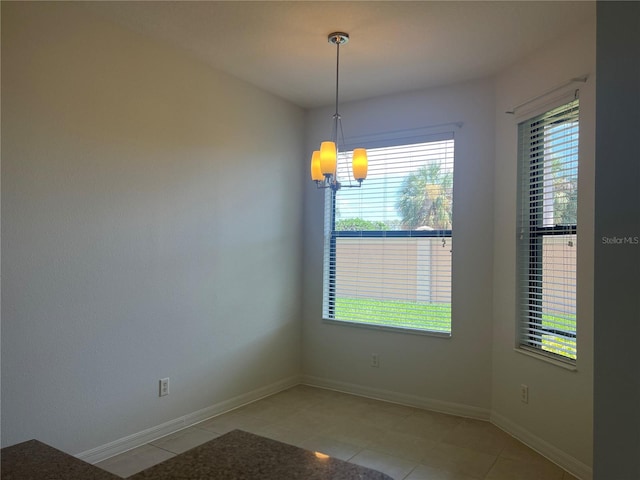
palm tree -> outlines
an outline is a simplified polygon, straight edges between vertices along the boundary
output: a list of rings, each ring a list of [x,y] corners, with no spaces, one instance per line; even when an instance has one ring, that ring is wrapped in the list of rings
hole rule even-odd
[[[554,223],[557,225],[575,225],[577,221],[577,168],[574,163],[573,168],[567,166],[567,161],[563,165],[562,160],[554,157],[551,161],[551,175],[553,202]]]
[[[417,171],[408,175],[405,179],[398,202],[396,206],[402,218],[403,227],[409,229],[415,229],[422,227],[447,230],[451,229],[452,213],[452,173],[442,173],[439,163],[427,166],[423,166]]]

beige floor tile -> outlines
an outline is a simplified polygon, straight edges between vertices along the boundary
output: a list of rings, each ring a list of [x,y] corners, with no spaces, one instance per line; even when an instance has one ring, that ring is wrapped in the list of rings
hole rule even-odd
[[[147,444],[103,461],[96,464],[96,466],[121,477],[125,478],[175,456],[175,454],[154,446]]]
[[[366,447],[375,440],[382,437],[386,430],[375,426],[367,424],[363,424],[355,420],[345,419],[338,423],[326,425],[324,431],[320,433],[324,436],[342,442],[362,447]]]
[[[214,432],[196,427],[189,427],[150,443],[152,445],[176,454],[179,454],[213,439],[219,436],[219,434]]]
[[[265,399],[275,404],[286,405],[294,409],[299,409],[307,407],[320,402],[327,398],[331,398],[335,395],[332,391],[304,385],[299,385],[281,392],[280,392]]]
[[[497,456],[457,446],[444,443],[439,443],[435,448],[428,451],[421,462],[422,464],[453,473],[459,473],[478,478],[483,478],[489,471],[497,459]]]
[[[313,435],[313,432],[303,429],[288,428],[278,424],[273,424],[260,428],[256,428],[252,433],[284,443],[296,446],[300,446]]]
[[[498,458],[498,459],[487,475],[485,480],[562,480],[565,472],[554,464],[550,462],[526,462],[504,458]]]
[[[414,469],[404,480],[478,480],[478,478],[469,476],[468,475],[440,470],[436,468],[423,465],[420,465]]]
[[[304,411],[323,419],[324,422],[335,423],[339,423],[346,420],[351,421],[357,420],[362,423],[365,423],[365,419],[361,415],[365,407],[363,404],[347,400],[348,401],[330,401],[319,403],[308,408]]]
[[[284,420],[299,411],[303,407],[292,407],[284,402],[272,401],[265,399],[244,406],[235,410],[234,413],[256,417],[269,422],[279,422]]]
[[[260,418],[247,415],[242,415],[233,411],[228,413],[217,416],[196,425],[199,428],[221,434],[227,433],[235,429],[238,429],[253,433],[253,431],[273,424],[273,423]]]
[[[401,417],[406,417],[421,410],[414,407],[407,406],[379,400],[363,397],[354,397],[357,405],[361,408],[365,408],[374,411],[383,412]]]
[[[565,471],[562,480],[577,480],[579,479],[568,472]]]
[[[513,437],[506,442],[505,446],[500,454],[500,457],[515,460],[529,462],[548,462],[547,459],[532,449]]]
[[[413,470],[417,467],[417,463],[412,461],[390,455],[380,453],[369,450],[363,450],[351,459],[350,462],[370,468],[384,473],[390,476],[395,480],[402,480]]]
[[[301,431],[307,431],[318,434],[327,429],[328,425],[328,422],[331,422],[331,416],[327,414],[322,414],[310,409],[306,409],[297,412],[278,423],[282,426]]]
[[[439,413],[421,410],[413,413],[404,418],[393,427],[394,430],[431,440],[439,441],[463,421],[462,418]]]
[[[341,402],[333,401],[328,401],[319,403],[318,403],[308,407],[301,411],[310,413],[317,416],[335,420],[338,418],[348,417],[357,412],[356,408],[349,404],[342,404]]]
[[[243,430],[382,471],[397,480],[578,480],[534,451],[489,423],[419,409],[318,388],[300,385],[229,412],[97,464],[101,468],[122,477],[127,477],[234,429]]]
[[[401,423],[410,414],[392,409],[386,409],[378,405],[365,405],[353,414],[353,418],[362,423],[377,426],[384,429],[390,429]]]
[[[511,438],[502,451],[499,456],[499,458],[504,458],[512,460],[530,463],[538,463],[555,465],[543,456],[521,442],[514,438]],[[565,471],[564,470],[562,480],[578,480],[576,477]]]
[[[499,455],[507,444],[513,444],[513,439],[507,434],[490,423],[484,421],[466,419],[442,437],[442,441],[454,445],[475,450],[493,455]]]
[[[362,447],[339,441],[319,435],[306,439],[300,446],[306,449],[326,454],[337,459],[348,461],[362,450]]]
[[[306,388],[306,391],[312,393],[314,399],[316,399],[320,402],[330,402],[334,401],[338,402],[353,401],[362,398],[356,395],[346,393],[334,390],[319,388],[320,387],[302,386],[302,388]]]
[[[371,450],[419,462],[424,457],[428,450],[435,448],[437,446],[437,442],[405,433],[391,430],[383,433],[380,437],[373,439],[367,448]]]

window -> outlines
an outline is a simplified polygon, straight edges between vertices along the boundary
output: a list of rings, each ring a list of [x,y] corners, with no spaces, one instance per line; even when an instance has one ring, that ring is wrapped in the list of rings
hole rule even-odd
[[[576,358],[576,262],[577,240],[577,201],[579,113],[579,101],[575,100],[519,124],[519,220],[518,263],[519,347],[573,363]]]
[[[384,142],[384,146],[368,145],[369,175],[361,188],[344,188],[327,194],[325,209],[325,246],[323,318],[339,322],[427,332],[449,336],[451,331],[451,279],[454,136],[450,133],[411,141],[399,140]],[[339,172],[344,179],[349,172]]]

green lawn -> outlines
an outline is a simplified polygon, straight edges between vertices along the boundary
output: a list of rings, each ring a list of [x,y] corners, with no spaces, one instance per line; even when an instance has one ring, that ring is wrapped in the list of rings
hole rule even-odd
[[[576,342],[575,338],[569,338],[552,335],[542,335],[542,349],[546,351],[564,356],[576,360]]]
[[[542,349],[546,351],[564,356],[576,360],[576,339],[552,334],[542,334]],[[576,320],[575,315],[571,315],[564,317],[543,314],[542,319],[543,327],[576,332]]]
[[[343,298],[336,298],[335,311],[335,318],[338,320],[375,325],[387,326],[445,333],[450,333],[451,329],[451,304],[437,303],[431,304],[399,301],[356,298]],[[392,314],[395,319],[388,319]]]
[[[451,305],[443,303],[423,303],[341,297],[336,299],[335,308],[335,319],[345,321],[382,326],[386,326],[442,333],[451,333]],[[544,334],[542,338],[542,349],[554,353],[574,359],[576,358],[576,339]],[[575,331],[575,316],[566,318],[548,315],[543,315],[543,327]],[[390,320],[390,316],[396,317]]]

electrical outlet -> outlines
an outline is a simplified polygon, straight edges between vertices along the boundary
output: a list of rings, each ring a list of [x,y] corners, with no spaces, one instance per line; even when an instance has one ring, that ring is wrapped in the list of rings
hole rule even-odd
[[[379,368],[380,364],[380,362],[379,355],[374,353],[371,356],[371,367],[378,368]]]
[[[169,377],[158,380],[160,381],[159,382],[159,395],[160,397],[165,396],[169,394]]]
[[[524,403],[528,403],[529,397],[528,385],[522,384],[520,387],[520,397],[522,402]]]

